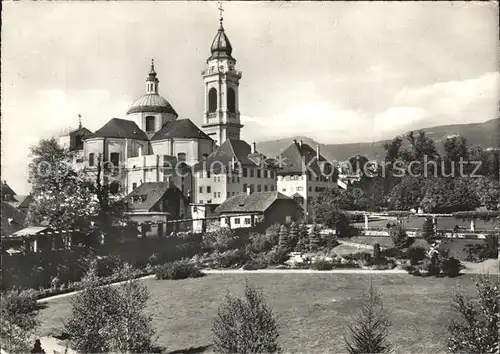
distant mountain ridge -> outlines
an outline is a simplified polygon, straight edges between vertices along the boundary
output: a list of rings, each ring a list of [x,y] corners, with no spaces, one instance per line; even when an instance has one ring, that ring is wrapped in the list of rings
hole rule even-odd
[[[373,142],[351,143],[339,144],[322,144],[317,142],[313,139],[303,136],[297,136],[293,137],[260,142],[257,143],[257,149],[261,152],[269,157],[276,157],[292,143],[293,139],[300,140],[314,148],[319,144],[322,155],[329,160],[345,161],[354,155],[359,154],[365,156],[370,159],[375,159],[379,160],[385,158],[384,144],[390,142],[392,139]],[[479,145],[484,148],[500,146],[500,118],[496,118],[485,122],[437,126],[428,128],[420,129],[433,139],[439,153],[443,153],[443,144],[447,137],[458,135],[466,138],[469,146]],[[398,136],[403,138],[406,133]]]

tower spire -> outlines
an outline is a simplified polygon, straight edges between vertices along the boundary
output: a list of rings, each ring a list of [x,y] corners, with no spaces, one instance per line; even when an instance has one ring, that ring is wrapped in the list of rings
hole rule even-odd
[[[82,127],[82,121],[81,117],[82,118],[81,114],[78,114],[79,125],[78,128],[81,129]]]
[[[222,1],[219,1],[218,3],[219,7],[218,5],[219,14],[220,16],[219,15],[220,28],[223,29],[223,13],[224,9],[223,8]]]
[[[151,61],[151,65],[150,74],[156,74],[154,67],[154,60],[152,57]]]
[[[151,59],[151,64],[150,71],[148,77],[146,81],[146,93],[149,94],[158,94],[158,87],[159,81],[157,77],[157,74],[154,67],[154,59]]]

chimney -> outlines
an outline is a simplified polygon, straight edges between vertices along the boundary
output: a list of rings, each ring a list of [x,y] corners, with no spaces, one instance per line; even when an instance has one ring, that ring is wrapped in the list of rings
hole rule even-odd
[[[251,194],[251,190],[250,186],[247,186],[246,191],[247,195],[250,195]]]
[[[319,162],[320,158],[320,147],[321,146],[317,145],[316,150],[316,158]]]
[[[252,154],[256,153],[256,143],[254,142],[252,142],[251,148],[251,152]]]
[[[303,141],[301,140],[300,139],[299,146],[302,147]]]

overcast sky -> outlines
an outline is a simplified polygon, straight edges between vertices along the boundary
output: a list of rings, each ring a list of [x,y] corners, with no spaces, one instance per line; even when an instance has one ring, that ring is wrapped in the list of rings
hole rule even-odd
[[[335,143],[380,140],[408,130],[435,125],[486,121],[498,116],[498,6],[491,2],[370,2],[314,2],[310,3],[276,2],[224,2],[224,26],[232,44],[238,70],[243,72],[240,87],[240,110],[245,126],[242,131],[243,138],[249,141],[296,135],[306,135],[323,143]],[[154,57],[160,81],[160,94],[170,102],[182,118],[191,118],[197,125],[202,123],[204,92],[201,74],[218,26],[218,2],[4,2],[2,14],[2,177],[20,194],[28,192],[27,179],[28,146],[64,127],[77,126],[77,115],[82,113],[84,125],[94,131],[113,117],[124,117],[127,109],[143,92],[150,61]]]

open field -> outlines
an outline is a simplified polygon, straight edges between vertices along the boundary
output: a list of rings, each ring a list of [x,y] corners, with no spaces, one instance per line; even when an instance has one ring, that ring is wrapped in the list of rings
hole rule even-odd
[[[464,228],[469,229],[470,225],[470,222],[466,220],[460,220],[453,217],[437,217],[437,223],[438,229],[453,229],[457,225]],[[425,218],[423,217],[410,216],[409,218],[402,218],[404,227],[407,228],[417,228],[421,229],[423,225]],[[481,229],[494,230],[496,226],[500,225],[498,220],[483,221],[485,220],[476,220],[475,225],[476,229]],[[369,223],[369,227],[374,228],[385,228],[388,223],[395,223],[395,217],[394,219],[370,220]],[[353,223],[353,226],[361,228],[365,227],[364,226],[364,222]]]
[[[203,278],[175,281],[148,279],[144,281],[152,294],[148,308],[153,315],[158,336],[158,344],[166,348],[166,352],[196,347],[202,347],[211,345],[211,325],[219,304],[227,292],[242,294],[245,278],[262,288],[278,320],[281,344],[287,352],[332,353],[341,353],[345,351],[342,335],[346,332],[346,324],[356,312],[363,292],[369,285],[370,278],[381,294],[392,323],[391,338],[397,352],[428,353],[444,352],[448,323],[454,315],[450,301],[457,288],[474,295],[471,276],[461,276],[455,279],[443,278],[422,278],[396,274],[384,275],[342,274],[210,274]],[[47,307],[41,311],[42,325],[40,335],[59,335],[63,327],[62,320],[68,317],[70,312],[70,297],[65,297],[47,303]]]

